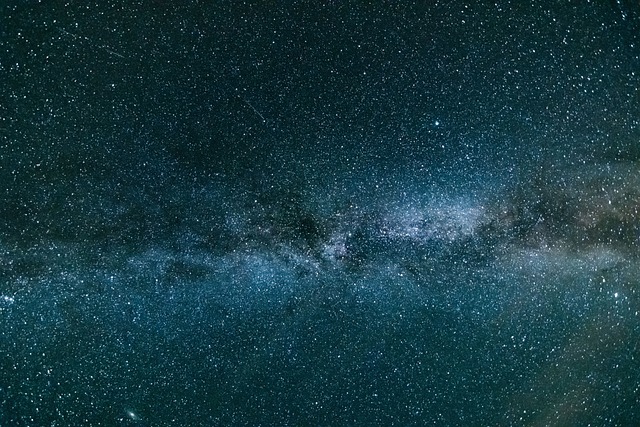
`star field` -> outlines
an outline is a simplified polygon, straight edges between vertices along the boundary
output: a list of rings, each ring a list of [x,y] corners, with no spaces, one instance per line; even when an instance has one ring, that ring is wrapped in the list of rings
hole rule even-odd
[[[633,425],[639,422],[640,234],[640,39],[640,10],[634,2],[622,1],[548,5],[503,1],[483,5],[459,1],[428,4],[295,3],[272,5],[250,2],[196,2],[178,5],[144,1],[47,4],[12,0],[1,9],[0,50],[0,210],[0,425],[26,425]]]

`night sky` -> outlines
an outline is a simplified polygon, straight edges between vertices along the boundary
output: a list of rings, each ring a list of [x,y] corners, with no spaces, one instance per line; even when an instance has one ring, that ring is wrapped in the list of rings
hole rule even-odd
[[[640,426],[640,7],[633,0],[364,2],[358,1],[259,2],[243,1],[68,1],[8,0],[0,8],[0,425],[5,426],[424,426]]]

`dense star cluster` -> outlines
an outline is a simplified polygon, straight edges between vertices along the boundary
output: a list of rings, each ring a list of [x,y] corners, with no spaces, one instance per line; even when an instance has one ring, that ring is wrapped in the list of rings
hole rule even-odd
[[[640,9],[632,1],[543,5],[503,0],[482,6],[462,1],[365,5],[360,2],[276,5],[247,2],[195,2],[184,5],[110,1],[54,5],[11,0],[0,13],[0,71],[6,78],[0,94],[0,425],[13,425],[634,425],[640,422],[640,350],[640,213]]]

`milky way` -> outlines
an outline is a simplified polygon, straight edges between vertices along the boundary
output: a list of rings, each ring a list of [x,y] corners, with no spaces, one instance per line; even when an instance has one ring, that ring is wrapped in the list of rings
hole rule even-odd
[[[4,8],[0,64],[9,81],[1,90],[3,127],[0,160],[0,425],[626,425],[638,424],[640,301],[638,292],[640,231],[639,12],[633,3],[546,7],[498,2],[487,7],[448,1],[446,5],[317,5],[265,6],[256,4],[126,5],[110,2],[47,9],[21,1]]]

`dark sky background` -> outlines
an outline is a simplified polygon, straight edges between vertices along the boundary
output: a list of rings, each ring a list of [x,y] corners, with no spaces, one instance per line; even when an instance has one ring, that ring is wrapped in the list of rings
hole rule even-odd
[[[520,2],[316,2],[8,1],[0,12],[0,425],[563,425],[634,425],[640,423],[640,304],[638,251],[640,234],[640,6],[634,1]]]

